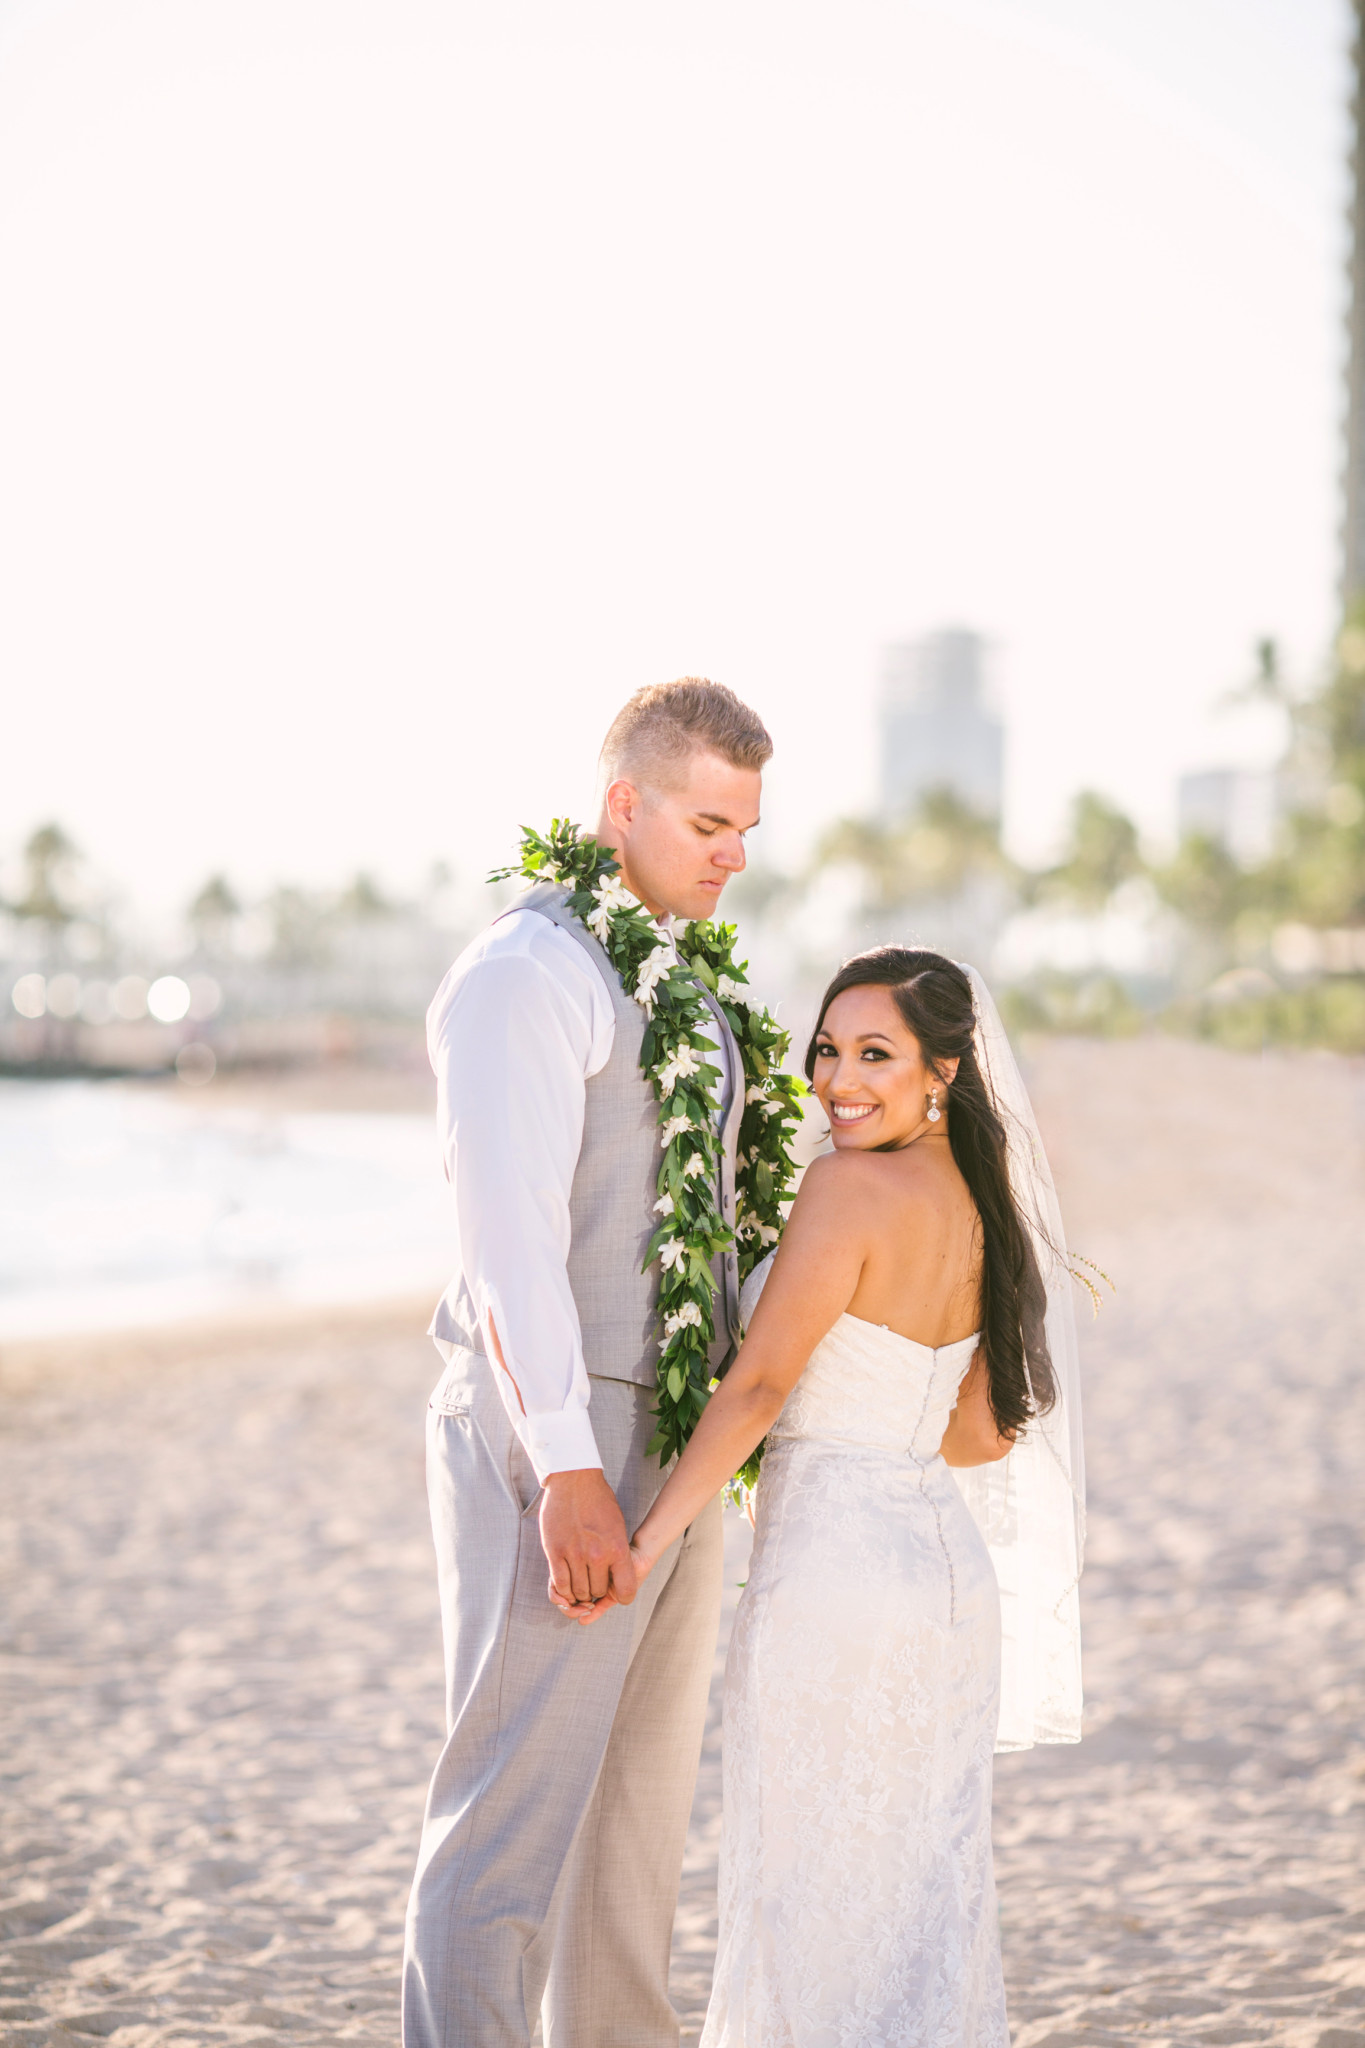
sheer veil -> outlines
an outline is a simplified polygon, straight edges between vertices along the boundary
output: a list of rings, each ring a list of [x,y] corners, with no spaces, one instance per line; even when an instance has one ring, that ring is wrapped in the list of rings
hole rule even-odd
[[[997,1750],[1080,1740],[1081,1684],[1078,1589],[1085,1533],[1084,1476],[1078,1353],[1071,1274],[1056,1191],[1030,1100],[994,1001],[976,968],[960,962],[971,981],[976,1021],[975,1044],[980,1071],[1007,1131],[1011,1187],[1031,1234],[1047,1295],[1046,1334],[1058,1391],[1054,1408],[1029,1423],[1007,1458],[988,1466],[952,1469],[954,1478],[987,1543],[1000,1583],[1002,1611],[1002,1695]]]

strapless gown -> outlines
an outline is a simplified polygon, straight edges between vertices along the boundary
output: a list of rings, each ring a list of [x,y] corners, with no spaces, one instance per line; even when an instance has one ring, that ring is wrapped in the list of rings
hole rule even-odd
[[[724,1698],[723,1813],[717,1968],[701,2048],[1008,2048],[990,1840],[992,1761],[999,1704],[1000,1608],[996,1576],[983,1539],[938,1449],[977,1338],[933,1350],[845,1313],[817,1348],[769,1437],[758,1490],[754,1552],[729,1651]]]

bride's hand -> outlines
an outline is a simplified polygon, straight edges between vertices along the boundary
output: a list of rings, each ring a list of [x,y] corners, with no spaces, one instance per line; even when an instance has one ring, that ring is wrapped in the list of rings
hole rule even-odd
[[[550,1587],[550,1600],[568,1617],[587,1627],[611,1607],[621,1604],[614,1591],[610,1590],[596,1601],[575,1603],[567,1600]],[[636,1585],[642,1583],[657,1561],[656,1555],[635,1541],[631,1542],[631,1556],[636,1568]]]

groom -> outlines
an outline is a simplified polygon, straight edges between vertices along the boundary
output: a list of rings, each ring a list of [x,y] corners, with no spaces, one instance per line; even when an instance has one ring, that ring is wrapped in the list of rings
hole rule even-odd
[[[720,1609],[720,1504],[700,1515],[637,1593],[628,1541],[666,1476],[646,1448],[653,1431],[658,1270],[640,1268],[657,1220],[658,1106],[638,1063],[645,1019],[595,938],[565,909],[565,890],[541,883],[467,947],[440,987],[427,1019],[440,1129],[458,1226],[458,1268],[431,1327],[446,1366],[428,1412],[428,1479],[443,1619],[449,1733],[430,1788],[407,1924],[403,1998],[403,2048],[527,2048],[540,2009],[546,2048],[677,2048],[678,2026],[667,1993],[671,1932]],[[598,842],[614,850],[625,883],[661,925],[715,916],[726,881],[745,866],[744,834],[758,822],[762,769],[773,749],[760,719],[726,688],[694,678],[638,691],[614,720],[601,752]],[[722,1211],[733,1226],[735,1152],[744,1096],[739,1048],[708,994],[721,1073]],[[739,1333],[734,1252],[718,1258],[713,1370],[725,1365]],[[575,1602],[614,1593],[619,1603],[586,1630],[550,1603],[546,1581]]]

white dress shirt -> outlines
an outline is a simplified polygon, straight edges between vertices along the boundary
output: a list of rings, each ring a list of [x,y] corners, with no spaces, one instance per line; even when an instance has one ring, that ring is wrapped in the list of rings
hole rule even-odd
[[[602,1466],[589,1415],[590,1387],[567,1269],[570,1240],[569,1200],[583,1136],[586,1082],[606,1065],[614,1043],[614,1013],[601,974],[578,941],[534,911],[512,911],[485,930],[461,954],[442,981],[427,1015],[428,1050],[438,1085],[437,1117],[446,1173],[453,1189],[457,1236],[457,1277],[451,1291],[467,1289],[508,1416],[540,1479],[555,1471]],[[489,1321],[495,1326],[506,1371],[499,1371]],[[660,937],[672,944],[666,923]]]

